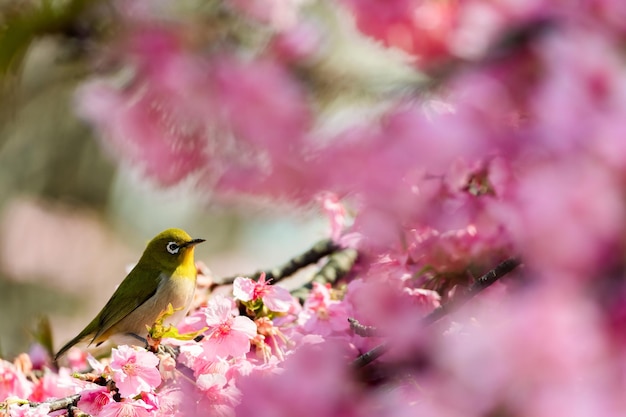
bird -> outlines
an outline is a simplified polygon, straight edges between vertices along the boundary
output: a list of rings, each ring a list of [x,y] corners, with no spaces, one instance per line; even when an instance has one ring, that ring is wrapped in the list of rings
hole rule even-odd
[[[117,288],[107,303],[91,322],[75,337],[63,346],[55,356],[55,362],[72,347],[78,343],[88,340],[88,345],[94,344],[98,346],[109,339],[118,344],[131,344],[136,345],[140,342],[146,343],[147,326],[152,326],[161,312],[171,303],[176,312],[165,320],[165,325],[176,325],[188,312],[195,293],[197,272],[194,260],[194,248],[205,239],[194,239],[182,229],[172,228],[159,233],[151,240],[137,263]]]

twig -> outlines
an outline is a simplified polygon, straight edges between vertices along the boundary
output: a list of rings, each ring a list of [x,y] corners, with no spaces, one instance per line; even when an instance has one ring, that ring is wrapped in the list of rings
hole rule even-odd
[[[521,264],[521,260],[517,258],[509,258],[499,264],[493,269],[483,275],[468,287],[464,294],[445,304],[437,308],[422,319],[422,324],[426,326],[434,323],[447,314],[463,305],[478,294],[501,278],[515,269]],[[388,343],[382,343],[371,350],[359,356],[352,362],[352,366],[358,369],[367,365],[382,356],[388,350]],[[367,326],[368,331],[377,332],[376,328],[371,326]]]
[[[336,243],[329,239],[325,239],[316,243],[314,246],[305,252],[291,259],[281,266],[268,270],[262,271],[258,271],[251,275],[243,275],[255,280],[259,278],[264,272],[267,279],[272,278],[275,283],[291,275],[300,269],[314,263],[340,249]],[[237,275],[223,278],[214,284],[214,286],[224,285],[233,283],[236,277],[241,275]]]
[[[388,343],[382,343],[365,353],[356,358],[352,363],[352,366],[357,369],[361,368],[367,365],[377,359],[385,353],[388,349]]]
[[[353,318],[349,317],[348,320],[349,321],[351,330],[356,334],[362,337],[375,337],[380,336],[380,333],[376,327],[372,326],[367,326],[362,324],[357,320]]]
[[[509,258],[499,264],[494,268],[473,282],[462,295],[445,304],[440,306],[424,317],[422,321],[424,325],[428,325],[437,321],[444,316],[454,310],[459,308],[479,293],[507,274],[511,272],[519,266],[522,262],[517,258]]]
[[[69,406],[68,409],[68,417],[91,417],[91,415],[86,413],[85,413],[75,406]]]
[[[71,406],[76,406],[81,397],[81,394],[75,394],[66,397],[42,402],[29,402],[30,407],[36,407],[43,404],[47,404],[50,405],[50,412],[66,409]]]

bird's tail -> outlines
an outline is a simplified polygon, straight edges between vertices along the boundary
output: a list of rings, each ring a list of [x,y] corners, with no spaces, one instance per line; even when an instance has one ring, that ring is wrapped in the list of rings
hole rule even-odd
[[[55,363],[61,356],[62,356],[71,348],[78,343],[82,341],[87,338],[88,334],[81,332],[81,333],[64,345],[56,354],[54,358]]]

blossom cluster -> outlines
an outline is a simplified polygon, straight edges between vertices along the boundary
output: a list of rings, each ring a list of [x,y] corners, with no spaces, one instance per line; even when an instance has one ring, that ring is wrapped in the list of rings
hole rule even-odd
[[[90,77],[77,92],[77,110],[124,168],[137,170],[156,185],[167,188],[188,180],[201,192],[278,199],[299,207],[318,202],[331,220],[331,237],[338,247],[358,250],[358,263],[335,286],[315,283],[303,303],[265,277],[235,279],[232,297],[211,297],[180,324],[180,332],[202,332],[202,340],[171,341],[181,351],[176,360],[134,347],[119,346],[108,361],[90,361],[96,373],[115,383],[115,390],[72,378],[67,368],[26,379],[32,358],[0,363],[0,395],[13,415],[44,415],[47,405],[28,407],[17,399],[39,401],[81,393],[80,408],[93,415],[424,416],[625,416],[626,304],[626,65],[626,3],[620,0],[592,0],[584,2],[503,0],[355,0],[217,1],[192,13],[174,2],[112,2],[124,26],[101,52],[121,73]],[[522,268],[434,324],[423,320],[433,309],[458,302],[477,277],[510,256],[522,260]],[[377,362],[356,371],[350,362],[384,342],[388,350]],[[351,330],[348,317],[377,329],[375,337],[360,337]],[[85,365],[77,358],[74,369]]]
[[[47,401],[80,394],[76,407],[92,416],[233,416],[237,408],[256,407],[255,402],[269,400],[263,391],[251,396],[247,392],[259,391],[253,385],[271,383],[274,377],[292,379],[294,393],[284,392],[276,394],[287,399],[280,406],[287,415],[295,404],[304,410],[319,402],[313,394],[320,389],[329,393],[345,381],[335,379],[335,372],[346,367],[342,360],[356,355],[357,336],[350,331],[347,319],[354,311],[351,301],[339,299],[329,285],[316,284],[302,306],[285,288],[273,285],[262,275],[258,281],[243,277],[236,278],[233,285],[233,297],[215,296],[187,317],[179,327],[180,332],[195,332],[200,329],[202,339],[188,340],[165,339],[180,349],[175,360],[170,354],[150,352],[143,347],[123,345],[113,348],[110,358],[99,361],[75,348],[69,352],[68,365],[53,373],[45,353],[39,352],[43,360],[36,368],[32,359],[37,356],[24,354],[14,363],[0,361],[2,373],[1,397],[10,416],[46,416],[51,408]],[[310,398],[303,402],[301,397],[300,372],[309,372],[314,368],[325,380],[308,382]],[[427,311],[435,307],[434,298],[427,300],[423,294],[407,293],[407,297]],[[299,371],[290,370],[289,362],[304,368]],[[29,405],[26,401],[43,403],[35,407]],[[34,370],[42,371],[44,376],[35,376]],[[76,373],[90,376],[77,378]]]

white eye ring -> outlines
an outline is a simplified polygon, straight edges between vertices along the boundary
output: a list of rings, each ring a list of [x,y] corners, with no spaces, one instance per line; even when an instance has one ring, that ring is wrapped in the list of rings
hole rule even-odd
[[[169,242],[166,247],[167,251],[171,254],[176,254],[178,253],[180,248],[178,244],[175,242]]]

